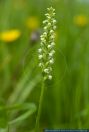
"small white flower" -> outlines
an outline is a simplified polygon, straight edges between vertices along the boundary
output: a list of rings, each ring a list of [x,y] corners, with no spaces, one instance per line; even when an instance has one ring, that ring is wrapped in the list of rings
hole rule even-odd
[[[41,39],[41,41],[45,43],[46,41],[44,36],[42,36]]]
[[[42,35],[41,40],[42,42],[44,39]]]
[[[48,77],[49,80],[52,80],[52,76],[50,74]]]
[[[51,51],[49,54],[49,57],[52,57],[53,55],[53,53]]]
[[[45,16],[49,16],[48,12],[47,14],[46,12]]]
[[[43,38],[43,35],[40,35],[40,38]]]
[[[50,9],[51,8],[47,8],[48,12]]]
[[[55,18],[53,21],[54,25],[56,22]]]
[[[47,26],[43,28],[45,29],[43,30],[47,30]]]
[[[47,23],[47,20],[45,20],[44,19],[43,24]]]
[[[49,69],[44,69],[45,74],[46,73],[49,73]]]
[[[48,12],[49,13],[45,14],[46,18],[47,19],[43,21],[44,26],[45,25],[43,34],[42,34],[40,38],[41,40],[40,48],[38,50],[39,54],[38,59],[39,57],[39,66],[41,67],[42,71],[43,72],[44,72],[43,76],[45,80],[47,79],[51,80],[52,78],[51,71],[52,73],[52,64],[54,63],[54,59],[53,56],[55,52],[54,49],[55,42],[54,41],[55,36],[56,22],[55,17],[54,19],[55,13],[55,8],[54,10],[51,6],[49,9],[48,7]]]
[[[42,63],[39,63],[39,67],[42,67]]]
[[[48,23],[48,27],[52,26],[51,25],[51,23]]]
[[[38,56],[40,60],[41,59],[44,57],[41,55]]]
[[[52,30],[50,30],[51,35],[53,33],[55,32]]]
[[[52,58],[49,62],[51,63],[49,64],[53,64],[54,62],[54,60]]]
[[[47,33],[45,31],[43,34],[44,38],[48,37],[47,36]]]
[[[44,38],[43,43],[46,43],[46,40]]]
[[[49,19],[51,19],[51,17],[49,16],[46,17]]]
[[[51,39],[54,39],[56,37],[53,35],[52,34]]]
[[[44,32],[43,35],[47,35],[47,32]]]
[[[51,46],[54,46],[56,44],[53,42],[52,41]]]
[[[52,51],[51,51],[53,55],[55,52],[53,49]]]
[[[38,48],[38,52],[41,53],[42,51],[41,47],[39,50]]]
[[[56,26],[53,26],[54,31],[56,28]]]
[[[53,47],[50,45],[47,46],[49,50],[51,48]]]
[[[53,17],[55,14],[57,13],[53,13]]]
[[[52,10],[55,11],[55,9]]]

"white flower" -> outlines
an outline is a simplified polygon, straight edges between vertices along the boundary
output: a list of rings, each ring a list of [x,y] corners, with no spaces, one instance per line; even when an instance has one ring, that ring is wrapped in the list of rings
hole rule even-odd
[[[39,49],[38,48],[39,57],[38,55],[39,61],[39,65],[41,68],[43,73],[44,73],[43,75],[44,79],[48,79],[51,80],[52,78],[52,74],[51,76],[52,70],[52,64],[54,63],[54,59],[53,57],[55,52],[54,49],[55,42],[54,41],[55,37],[56,21],[54,17],[55,15],[55,8],[54,10],[51,6],[51,8],[48,8],[48,12],[49,13],[45,14],[46,18],[47,19],[43,21],[43,24],[45,24],[44,31],[40,38],[41,38],[41,42],[40,46],[41,45]]]
[[[43,37],[42,35],[41,40],[44,44],[46,41],[46,40],[44,36]]]
[[[56,13],[53,13],[54,16]]]
[[[48,27],[52,26],[51,25],[51,23],[48,23]]]
[[[44,57],[41,55],[38,56],[40,60],[41,59]]]
[[[47,46],[49,50],[52,46],[50,45],[49,45]]]
[[[41,41],[44,41],[43,35],[41,38]]]
[[[55,9],[52,10],[55,11]]]
[[[47,20],[45,20],[44,19],[43,24],[47,23]]]
[[[56,44],[53,42],[52,41],[51,46],[54,46]]]
[[[48,77],[49,80],[52,80],[52,76],[50,74]]]
[[[43,28],[45,29],[43,30],[47,30],[47,26]]]
[[[51,35],[53,33],[55,32],[52,30],[50,30]]]
[[[49,64],[53,64],[54,62],[54,60],[52,58],[49,62],[51,63]]]
[[[47,14],[46,12],[45,16],[49,16],[48,12]]]
[[[54,25],[56,22],[55,18],[53,21]]]
[[[42,34],[46,36],[48,34],[45,32]]]
[[[46,73],[49,73],[49,69],[44,69],[45,74]]]
[[[41,47],[39,50],[38,48],[38,52],[41,53],[42,51]]]
[[[49,57],[52,57],[53,55],[53,53],[51,51],[49,54]]]
[[[54,31],[56,28],[56,26],[53,26]]]
[[[53,49],[52,51],[51,51],[53,55],[55,52]]]
[[[47,8],[48,12],[50,9],[51,8]]]
[[[43,38],[43,35],[41,35],[40,38]]]
[[[39,63],[39,67],[42,67],[42,63]]]
[[[48,37],[47,36],[47,33],[45,31],[43,34],[44,38]]]
[[[51,19],[51,17],[49,16],[46,17],[49,19]]]
[[[47,41],[44,39],[43,42],[44,43]]]
[[[54,39],[56,37],[53,35],[52,34],[51,39]]]

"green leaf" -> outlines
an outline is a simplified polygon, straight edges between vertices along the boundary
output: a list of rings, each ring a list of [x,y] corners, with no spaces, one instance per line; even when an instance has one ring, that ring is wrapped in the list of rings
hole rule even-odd
[[[7,111],[4,109],[3,108],[5,107],[5,103],[1,100],[0,101],[0,128],[6,128],[8,124],[8,122]],[[1,131],[0,130],[0,132],[1,132]]]
[[[9,122],[10,126],[12,124],[18,124],[16,123],[21,122],[33,114],[36,110],[36,106],[32,103],[24,103],[26,104],[18,105],[20,107],[12,106],[13,107],[9,109],[13,109],[16,108],[18,110],[24,110],[25,112],[13,120]]]
[[[7,129],[0,129],[0,132],[7,132]]]

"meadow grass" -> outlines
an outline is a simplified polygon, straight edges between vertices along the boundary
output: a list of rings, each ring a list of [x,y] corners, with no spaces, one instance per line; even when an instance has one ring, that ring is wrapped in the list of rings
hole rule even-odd
[[[89,35],[89,3],[80,3],[75,0],[74,1],[70,0],[56,0],[52,1],[48,0],[25,0],[1,0],[0,3],[0,132],[34,132],[34,131],[39,103],[39,99],[41,90],[41,83],[42,79],[41,76],[41,72],[38,66],[38,55],[37,51],[40,43],[39,37],[42,32],[42,22],[45,18],[44,15],[48,6],[52,5],[56,10],[57,27],[56,34],[56,46],[55,61],[53,69],[53,77],[52,81],[46,83],[47,87],[45,90],[44,98],[43,102],[41,116],[39,126],[40,124],[40,132],[44,128],[58,129],[59,128],[69,128],[80,129],[89,128]],[[7,43],[6,35],[2,40],[2,32],[6,34],[6,31],[14,30],[14,29],[18,30],[22,34],[17,37],[13,34],[15,40],[11,40],[12,35],[9,33],[9,38]],[[28,20],[28,22],[30,26],[26,25]]]

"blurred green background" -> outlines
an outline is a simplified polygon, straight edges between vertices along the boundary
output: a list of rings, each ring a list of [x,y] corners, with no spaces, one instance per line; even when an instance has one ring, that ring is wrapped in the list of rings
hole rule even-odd
[[[38,66],[38,58],[37,49],[39,48],[40,42],[39,36],[42,32],[43,25],[42,22],[45,18],[46,9],[52,5],[56,10],[57,29],[56,32],[56,48],[55,61],[53,71],[53,80],[48,83],[45,93],[43,102],[40,123],[40,131],[45,128],[54,129],[62,128],[66,128],[80,129],[89,128],[89,1],[87,0],[0,0],[0,128],[0,132],[34,132],[35,125],[37,113],[41,88],[41,71]]]

